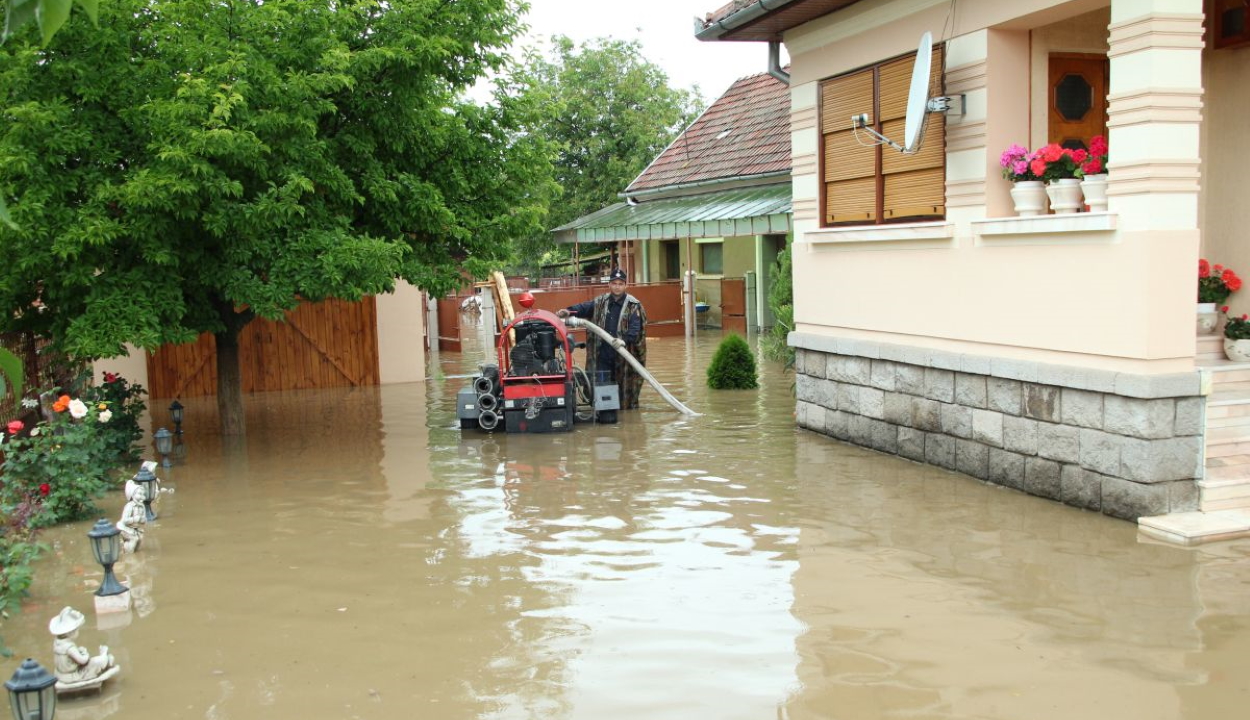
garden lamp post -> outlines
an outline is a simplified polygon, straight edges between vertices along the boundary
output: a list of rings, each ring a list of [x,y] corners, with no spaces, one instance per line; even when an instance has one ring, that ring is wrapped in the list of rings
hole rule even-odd
[[[162,427],[155,432],[153,436],[154,441],[157,452],[162,455],[161,466],[167,468],[171,467],[169,456],[172,450],[172,444],[173,434],[169,432],[166,428]]]
[[[32,658],[26,658],[5,685],[8,690],[13,720],[53,720],[55,713],[57,696],[55,690],[56,677],[50,673]]]
[[[183,433],[181,426],[183,419],[184,406],[176,399],[168,406],[172,421],[175,425],[175,434],[180,435]]]
[[[138,473],[134,476],[133,481],[144,489],[144,501],[146,522],[151,522],[159,517],[152,511],[151,504],[154,498],[155,489],[155,485],[157,478],[152,472],[145,467],[141,467]]]
[[[117,580],[113,572],[113,565],[118,561],[121,552],[120,531],[114,524],[101,517],[87,534],[92,543],[92,548],[95,559],[104,567],[104,577],[100,587],[94,594],[99,597],[107,597],[124,593],[129,590]]]

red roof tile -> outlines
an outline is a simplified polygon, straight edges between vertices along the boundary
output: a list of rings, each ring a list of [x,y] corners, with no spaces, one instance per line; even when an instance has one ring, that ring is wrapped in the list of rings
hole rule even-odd
[[[765,73],[740,78],[637,177],[626,190],[626,194],[701,181],[729,179],[790,170],[790,100],[789,87]]]

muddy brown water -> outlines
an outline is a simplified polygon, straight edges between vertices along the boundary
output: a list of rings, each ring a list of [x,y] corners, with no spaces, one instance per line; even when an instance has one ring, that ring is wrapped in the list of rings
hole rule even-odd
[[[52,664],[47,621],[68,603],[88,614],[79,643],[110,645],[124,671],[100,694],[62,701],[57,718],[276,720],[355,718],[513,719],[1000,718],[1006,720],[1244,718],[1250,686],[1250,543],[1233,541],[1188,550],[1142,541],[1132,525],[831,440],[793,427],[792,377],[765,363],[760,391],[711,392],[702,377],[719,336],[713,333],[688,344],[680,338],[652,341],[649,367],[680,399],[706,415],[687,420],[651,392],[616,425],[583,425],[559,435],[461,434],[454,419],[454,394],[481,359],[478,351],[439,357],[431,382],[375,388],[250,395],[246,440],[223,443],[206,400],[187,401],[186,460],[163,473],[177,492],[163,499],[142,551],[118,569],[132,587],[136,606],[129,614],[95,617],[91,596],[100,579],[80,523],[44,533],[53,551],[39,564],[31,601],[0,628],[14,654],[0,669],[6,679],[25,655]],[[122,502],[116,493],[102,503],[114,520]]]

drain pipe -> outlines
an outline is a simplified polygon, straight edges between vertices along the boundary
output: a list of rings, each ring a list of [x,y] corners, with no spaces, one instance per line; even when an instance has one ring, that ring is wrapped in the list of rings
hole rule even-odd
[[[644,366],[625,349],[621,347],[616,349],[619,354],[628,361],[635,370],[671,405],[680,412],[689,416],[700,416],[701,414],[690,409],[675,398],[646,370]],[[589,321],[575,317],[569,317],[565,319],[566,325],[572,328],[583,327],[597,335],[604,341],[611,344],[614,339],[608,332]]]
[[[791,75],[784,71],[780,63],[780,40],[770,40],[768,44],[768,64],[767,73],[789,87]]]

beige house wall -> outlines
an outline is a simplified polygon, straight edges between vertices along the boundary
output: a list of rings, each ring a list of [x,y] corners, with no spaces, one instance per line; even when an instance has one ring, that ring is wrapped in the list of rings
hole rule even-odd
[[[1244,277],[1250,278],[1250,202],[1246,201],[1245,163],[1250,154],[1250,95],[1246,84],[1250,77],[1250,46],[1206,51],[1203,56],[1203,82],[1206,92],[1201,141],[1202,165],[1202,197],[1199,217],[1202,230],[1202,256],[1232,268]],[[1244,291],[1230,297],[1230,305],[1235,313],[1250,313],[1250,292]]]
[[[1030,89],[1044,83],[1046,54],[1053,50],[1108,51],[1108,2],[961,2],[955,19],[946,17],[949,4],[910,0],[867,0],[785,36],[792,60],[792,141],[794,153],[796,319],[799,331],[954,352],[1137,373],[1169,373],[1191,369],[1194,346],[1192,273],[1186,271],[1197,257],[1197,113],[1202,93],[1193,11],[1201,9],[1201,0],[1116,0],[1122,19],[1120,52],[1112,52],[1112,196],[1109,215],[1049,216],[1032,223],[998,222],[1010,216],[1009,184],[998,175],[998,154],[1013,142],[1034,146],[1044,142],[1045,97]],[[817,81],[912,49],[923,31],[952,35],[947,64],[948,91],[968,94],[968,115],[947,120],[948,211],[944,222],[828,229],[819,228]],[[1158,36],[1165,47],[1138,51]]]

